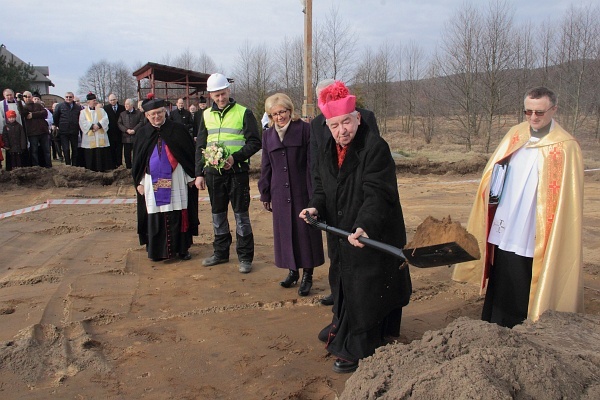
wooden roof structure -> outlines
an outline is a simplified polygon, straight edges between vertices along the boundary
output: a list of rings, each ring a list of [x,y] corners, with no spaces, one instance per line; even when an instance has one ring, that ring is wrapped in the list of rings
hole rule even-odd
[[[186,101],[186,105],[189,106],[191,100],[196,99],[207,92],[206,82],[210,74],[203,73],[151,62],[148,63],[132,73],[137,81],[137,85],[138,99],[145,99],[147,94],[151,92],[158,97],[163,98],[174,103],[173,99],[182,98]],[[141,81],[148,78],[150,84],[142,86]],[[230,78],[229,82],[234,82]],[[169,97],[169,90],[171,94]]]

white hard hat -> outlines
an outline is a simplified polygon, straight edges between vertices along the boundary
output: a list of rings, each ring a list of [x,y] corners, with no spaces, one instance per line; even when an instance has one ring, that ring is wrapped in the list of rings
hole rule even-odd
[[[230,84],[227,78],[223,75],[219,73],[211,74],[207,80],[207,91],[210,92],[218,91],[229,87]]]

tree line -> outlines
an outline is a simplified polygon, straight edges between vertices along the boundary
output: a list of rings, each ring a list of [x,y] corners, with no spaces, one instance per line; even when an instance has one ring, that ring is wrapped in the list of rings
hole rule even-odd
[[[389,132],[388,121],[400,118],[402,131],[416,137],[420,135],[427,144],[437,135],[446,131],[448,123],[453,125],[454,139],[470,150],[475,143],[482,144],[488,153],[494,142],[516,120],[522,120],[523,95],[528,88],[541,85],[549,86],[558,93],[561,124],[576,136],[581,133],[583,125],[594,128],[593,134],[598,138],[600,131],[600,50],[600,6],[596,4],[571,5],[567,12],[549,20],[532,20],[522,24],[515,23],[515,9],[505,0],[491,0],[485,3],[464,3],[447,19],[438,48],[430,55],[415,41],[401,44],[382,41],[377,47],[369,46],[357,51],[358,37],[350,21],[344,20],[336,8],[332,8],[313,28],[313,84],[325,78],[341,79],[350,85],[360,104],[376,113],[383,136]],[[300,110],[303,100],[303,37],[284,37],[275,49],[246,40],[239,48],[231,70],[219,69],[235,79],[234,94],[237,101],[253,109],[259,120],[264,110],[264,100],[272,93],[280,91],[289,95]],[[80,91],[94,90],[102,100],[114,91],[119,98],[134,97],[136,89],[132,71],[121,63],[101,62],[93,64],[80,81]],[[166,56],[160,63],[201,72],[211,73],[216,71],[216,64],[204,53],[197,57],[189,49],[177,57]]]

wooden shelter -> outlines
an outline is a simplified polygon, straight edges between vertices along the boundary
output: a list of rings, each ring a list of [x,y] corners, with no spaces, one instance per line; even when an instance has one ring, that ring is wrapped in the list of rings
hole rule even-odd
[[[178,98],[183,98],[186,103],[186,107],[189,107],[190,103],[197,102],[200,95],[206,94],[206,84],[209,74],[184,69],[150,62],[133,72],[137,82],[138,99],[145,99],[147,94],[151,92],[158,97],[163,98],[169,102],[175,103]],[[146,79],[149,80],[149,84],[142,85],[142,81]]]

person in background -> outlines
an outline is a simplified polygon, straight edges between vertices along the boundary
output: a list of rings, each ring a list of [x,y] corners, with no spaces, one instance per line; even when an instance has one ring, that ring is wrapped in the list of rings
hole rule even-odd
[[[307,211],[312,217],[321,217],[330,225],[351,233],[346,240],[327,233],[328,251],[330,259],[329,280],[334,296],[333,321],[319,333],[319,339],[325,342],[327,351],[336,357],[332,370],[338,373],[348,373],[357,370],[359,360],[374,354],[376,348],[385,344],[388,336],[399,336],[402,308],[408,304],[412,290],[408,266],[401,266],[402,261],[394,256],[366,247],[358,239],[363,236],[400,248],[406,244],[406,235],[396,176],[396,167],[388,144],[367,125],[362,123],[361,115],[356,109],[356,97],[350,94],[343,82],[337,81],[320,91],[318,105],[324,116],[331,135],[323,144],[317,155],[319,159],[314,177],[315,187],[308,207],[300,212],[299,217],[305,220]]]
[[[13,90],[9,88],[3,89],[3,95],[4,99],[0,103],[0,131],[4,126],[7,120],[5,115],[9,110],[15,111],[16,117],[16,122],[23,126],[23,123],[18,108],[18,102],[22,100],[15,99],[15,95]],[[6,152],[6,161],[5,165],[6,171],[10,171],[12,163],[11,158],[12,156],[10,152]],[[27,165],[28,159],[26,152],[21,154],[22,159],[18,161],[19,165],[23,166]]]
[[[38,166],[42,165],[47,168],[52,168],[50,146],[48,138],[48,125],[46,121],[47,111],[39,102],[33,102],[33,95],[30,91],[25,91],[22,96],[24,99],[24,103],[18,102],[19,111],[25,123],[25,131],[29,141],[31,162],[32,166]],[[40,161],[39,157],[40,153],[43,157]],[[36,92],[36,97],[41,97]]]
[[[108,128],[106,132],[111,146],[109,147],[113,164],[115,168],[117,168],[122,165],[123,157],[122,133],[118,126],[118,122],[120,114],[125,111],[125,107],[118,103],[118,97],[112,92],[108,97],[109,104],[104,105],[104,110],[108,117]]]
[[[198,102],[198,109],[197,114],[194,118],[193,125],[193,132],[194,140],[196,140],[200,125],[201,117],[202,114],[207,107],[208,105],[207,100],[204,96],[200,96]]]
[[[64,162],[64,159],[62,150],[62,146],[60,142],[60,139],[58,127],[54,123],[54,115],[58,107],[59,103],[53,103],[51,108],[52,109],[48,111],[52,113],[52,122],[50,125],[51,144],[52,150],[52,155],[54,160],[59,160],[60,162]]]
[[[118,121],[118,126],[122,134],[122,139],[123,149],[126,167],[128,169],[132,169],[132,161],[133,145],[135,140],[136,134],[144,124],[143,119],[143,114],[135,109],[135,102],[131,99],[127,99],[125,102],[125,112],[120,113]]]
[[[188,131],[191,136],[193,133],[193,118],[191,112],[185,109],[185,103],[183,98],[179,98],[176,103],[176,109],[172,111],[169,117],[172,121],[182,124]]]
[[[323,143],[327,141],[331,137],[331,133],[326,123],[326,120],[323,114],[321,113],[310,122],[311,128],[311,135],[310,150],[312,155],[311,160],[311,173],[313,177],[317,168],[318,159],[317,155],[321,151]],[[361,125],[368,125],[372,133],[380,136],[377,122],[374,113],[368,109],[358,108],[357,109],[361,116]],[[324,79],[319,82],[316,87],[317,98],[322,90],[336,81],[332,79]],[[333,305],[333,293],[321,299],[320,303],[324,305]]]
[[[207,81],[207,88],[213,101],[213,107],[202,112],[196,144],[196,187],[201,190],[208,188],[211,205],[214,239],[212,256],[203,260],[203,266],[211,266],[228,262],[230,246],[232,241],[227,214],[230,201],[236,222],[236,247],[239,263],[238,269],[241,274],[251,272],[254,255],[254,238],[249,213],[250,198],[249,175],[249,159],[262,147],[256,119],[251,111],[231,98],[230,83],[224,75],[217,73],[211,75]],[[228,148],[230,154],[222,171],[211,167],[206,167],[203,152],[207,144],[218,143]]]
[[[22,167],[23,155],[27,150],[27,137],[23,128],[16,120],[17,113],[13,110],[8,110],[6,113],[6,123],[4,124],[2,132],[3,146],[8,156],[6,162],[12,165],[6,165],[7,171],[17,168]]]
[[[297,293],[301,296],[307,296],[312,286],[313,268],[324,264],[324,256],[321,232],[300,221],[296,216],[308,203],[312,190],[310,174],[310,156],[309,152],[310,126],[296,115],[291,99],[286,94],[278,93],[267,98],[265,102],[265,110],[268,114],[269,128],[263,132],[262,147],[261,176],[258,183],[261,202],[266,210],[273,213],[273,229],[275,266],[289,270],[287,277],[279,284],[285,288],[289,288],[299,280],[299,269],[303,270],[302,281]]]
[[[65,165],[79,166],[78,162],[77,164],[80,136],[79,119],[81,107],[76,104],[73,92],[67,92],[65,95],[65,101],[57,105],[54,111],[53,118],[53,126],[58,129],[58,135],[61,144]]]
[[[105,111],[98,103],[95,94],[90,92],[86,97],[87,105],[81,112],[79,118],[79,125],[82,132],[82,138],[81,145],[84,155],[85,168],[93,171],[104,172],[113,169],[114,167],[110,150],[110,143],[106,131],[109,125],[108,116]]]
[[[146,245],[147,254],[151,260],[156,261],[178,258],[184,260],[192,259],[189,250],[194,237],[198,235],[198,191],[194,184],[195,151],[192,138],[181,124],[174,123],[166,118],[165,100],[154,98],[145,102],[143,106],[149,123],[145,124],[136,134],[132,171],[133,181],[137,194],[137,211],[138,223],[137,230],[141,245]]]
[[[556,94],[545,86],[528,90],[524,97],[524,112],[526,120],[510,129],[492,155],[483,173],[466,229],[477,238],[482,255],[481,260],[456,265],[453,280],[479,283],[482,291],[487,288],[482,314],[483,320],[511,328],[527,319],[535,322],[545,310],[583,313],[582,225],[583,213],[583,160],[580,147],[575,138],[563,129],[553,118],[558,108]],[[500,171],[507,168],[504,180]],[[501,192],[496,192],[496,187],[502,187]]]

